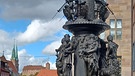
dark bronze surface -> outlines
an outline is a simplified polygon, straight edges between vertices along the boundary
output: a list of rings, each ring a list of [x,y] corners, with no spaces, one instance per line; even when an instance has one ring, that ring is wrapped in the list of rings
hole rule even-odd
[[[103,32],[109,29],[110,29],[110,27],[105,21],[108,17],[109,16],[109,12],[107,8],[105,8],[109,5],[103,0],[66,0],[66,2],[63,7],[63,12],[68,21],[67,21],[63,27],[65,29],[72,33],[73,33],[74,36],[70,39],[70,37],[68,34],[64,35],[64,37],[61,41],[61,46],[57,49],[56,50],[57,54],[56,65],[58,71],[58,76],[72,76],[72,72],[74,72],[74,76],[120,76],[120,72],[119,71],[120,69],[119,64],[120,64],[118,60],[117,59],[117,50],[118,46],[114,41],[113,43],[113,38],[110,34],[107,38],[108,41],[105,41],[99,38],[99,35]],[[72,71],[72,62],[74,66],[74,71]],[[74,59],[72,56],[73,52],[74,54]],[[75,60],[74,61],[74,62],[71,61]]]

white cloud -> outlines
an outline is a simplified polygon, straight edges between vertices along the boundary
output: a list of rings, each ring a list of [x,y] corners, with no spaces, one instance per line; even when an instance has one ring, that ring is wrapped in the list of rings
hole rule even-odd
[[[27,53],[28,52],[24,49],[23,49],[19,51],[19,72],[22,72],[23,67],[27,65],[40,65],[45,66],[45,63],[48,62],[46,59],[42,58],[36,58],[33,56]],[[56,69],[55,62],[54,63],[50,61],[49,60],[51,70],[52,69]]]
[[[36,20],[32,21],[30,25],[28,26],[26,31],[25,32],[20,34],[17,38],[17,40],[21,43],[30,43],[40,40],[47,40],[52,38],[55,39],[56,38],[55,34],[60,31],[63,30],[62,27],[64,24],[66,20],[64,19],[60,21],[59,20],[61,19],[57,19],[47,22],[45,22],[40,20]]]
[[[14,37],[17,41],[18,46],[19,45],[23,45],[21,44],[25,45],[26,44],[35,42],[40,41],[51,41],[58,40],[60,37],[54,34],[57,34],[59,31],[61,36],[62,35],[66,33],[62,31],[64,31],[64,29],[62,27],[66,21],[66,19],[62,19],[63,20],[59,21],[60,19],[55,19],[53,20],[48,22],[41,20],[34,20],[31,22],[32,23],[28,25],[27,29],[23,32],[22,33],[20,32],[7,32],[3,30],[0,29],[0,36],[1,34],[0,41],[0,50],[2,50],[2,51],[6,49],[11,50],[12,46],[13,48],[14,41]],[[0,53],[2,53],[1,51]]]
[[[58,49],[61,44],[59,39],[58,41],[55,41],[50,44],[47,44],[49,45],[45,47],[42,52],[44,53],[42,54],[55,55],[56,55],[55,49]]]
[[[42,63],[43,59],[41,58],[36,58],[33,56],[27,53],[28,52],[24,49],[23,49],[18,52],[19,56],[19,71],[21,72],[24,66],[29,65],[42,65]]]
[[[50,63],[51,67],[49,68],[54,69],[58,69],[56,67],[56,63]]]
[[[11,59],[11,55],[14,42],[14,38],[18,39],[17,40],[18,47],[19,46],[23,44],[28,45],[28,43],[30,43],[40,41],[55,41],[53,42],[47,46],[45,47],[43,52],[44,54],[48,54],[55,55],[55,49],[56,49],[61,45],[60,40],[65,33],[66,32],[63,32],[62,26],[63,26],[66,20],[67,19],[62,19],[63,20],[59,21],[60,19],[56,19],[54,20],[53,20],[49,22],[42,21],[40,20],[36,20],[32,21],[30,25],[29,24],[25,32],[21,33],[19,32],[13,33],[15,32],[7,32],[3,30],[0,30],[0,36],[1,34],[0,41],[0,55],[2,55],[4,51],[6,57],[9,61]],[[19,51],[19,71],[21,72],[23,68],[23,66],[30,65],[43,65],[45,60],[46,59],[40,58],[36,58],[30,54],[28,54],[26,50],[25,49],[25,48]],[[56,69],[55,62],[53,61],[54,62],[50,62],[51,66],[51,69]],[[61,36],[54,35],[58,33],[59,31]]]
[[[1,30],[0,31],[0,37],[1,35],[0,40],[0,55],[2,55],[4,50],[4,54],[9,54],[11,53],[11,50],[13,46],[14,39],[13,36],[12,38],[13,34],[9,34],[8,32]]]

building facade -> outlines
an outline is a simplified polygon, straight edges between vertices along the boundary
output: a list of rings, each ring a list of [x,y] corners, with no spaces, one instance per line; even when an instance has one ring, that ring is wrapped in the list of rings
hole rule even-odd
[[[133,73],[135,70],[135,22],[134,17],[135,19],[134,10],[135,12],[134,8],[135,8],[133,4],[135,4],[135,0],[107,0],[105,1],[109,4],[109,8],[113,11],[114,15],[110,13],[110,15],[106,22],[110,25],[111,29],[107,31],[104,34],[103,32],[104,37],[102,37],[106,40],[105,38],[109,35],[112,35],[114,39],[114,43],[115,41],[119,46],[117,53],[117,54],[120,58],[121,63],[120,67],[121,65],[121,76],[135,76]]]
[[[12,61],[10,61],[6,60],[5,56],[4,55],[0,57],[0,76],[19,76],[19,74],[15,66],[13,65]]]
[[[45,68],[46,67],[44,67],[40,65],[26,65],[28,66],[24,66],[22,73],[22,76],[33,76],[41,70]]]
[[[5,58],[4,55],[0,57],[0,76],[10,76],[10,71],[8,66],[8,62]]]
[[[52,72],[52,73],[55,73],[53,70],[53,72],[50,70],[50,63],[48,62],[46,63],[46,67],[44,67],[41,65],[28,65],[23,67],[22,75],[20,76],[35,76],[41,71],[41,74],[38,76],[42,76],[40,75],[44,76],[46,75],[43,75],[42,71],[41,70],[43,70],[44,71],[45,70],[46,71],[47,69],[47,72],[50,72],[48,73],[44,73],[47,74],[47,75]],[[51,74],[49,75],[51,76]],[[56,74],[54,75],[56,76]],[[56,70],[55,69],[55,71],[56,71]]]

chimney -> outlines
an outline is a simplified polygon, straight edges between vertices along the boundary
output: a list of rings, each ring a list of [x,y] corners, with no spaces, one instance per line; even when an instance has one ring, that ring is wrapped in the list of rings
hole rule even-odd
[[[46,64],[46,69],[50,69],[50,63],[48,61]]]

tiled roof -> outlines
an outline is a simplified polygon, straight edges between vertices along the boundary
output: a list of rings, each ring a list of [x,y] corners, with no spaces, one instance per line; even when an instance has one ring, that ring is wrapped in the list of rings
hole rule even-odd
[[[0,57],[1,61],[8,63],[9,68],[13,69],[12,70],[12,72],[17,73],[18,73],[18,72],[16,68],[13,64],[12,61],[10,61],[6,60],[5,56],[4,55]]]
[[[59,76],[57,74],[57,70],[53,70],[44,69],[40,70],[40,71],[37,76]]]
[[[28,70],[40,70],[46,68],[40,65],[27,65],[29,66],[24,66],[23,71]]]
[[[7,62],[7,61],[4,55],[0,57],[1,61],[6,62]]]
[[[17,69],[16,68],[13,64],[12,61],[8,61],[8,65],[10,69],[11,68],[14,73],[18,73]]]

